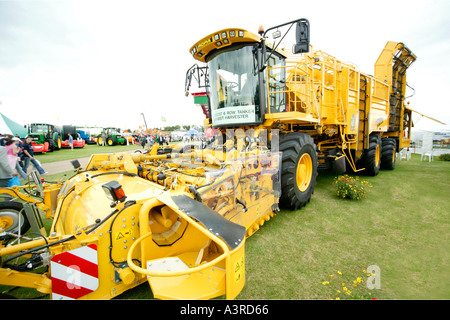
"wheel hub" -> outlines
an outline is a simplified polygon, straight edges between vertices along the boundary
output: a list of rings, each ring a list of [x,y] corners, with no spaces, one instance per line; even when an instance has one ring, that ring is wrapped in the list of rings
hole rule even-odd
[[[9,229],[15,229],[19,224],[19,217],[17,212],[13,212],[8,210],[3,210],[5,211],[0,211],[0,229],[2,229],[5,231]]]
[[[307,190],[310,184],[312,175],[312,170],[313,166],[312,164],[312,160],[309,154],[305,153],[300,158],[298,163],[296,175],[297,185],[300,191],[303,192]]]
[[[375,155],[375,166],[378,166],[380,159],[380,147],[381,146],[377,145]]]

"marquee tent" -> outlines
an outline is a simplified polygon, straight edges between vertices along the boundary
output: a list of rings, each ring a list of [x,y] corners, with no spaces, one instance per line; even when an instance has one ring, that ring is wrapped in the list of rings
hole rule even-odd
[[[196,129],[191,129],[189,130],[184,134],[188,136],[200,135],[203,133],[199,133]]]
[[[25,138],[28,133],[28,132],[27,128],[24,128],[24,126],[12,120],[1,113],[0,114],[0,134],[10,134],[14,135],[18,134],[20,138]]]

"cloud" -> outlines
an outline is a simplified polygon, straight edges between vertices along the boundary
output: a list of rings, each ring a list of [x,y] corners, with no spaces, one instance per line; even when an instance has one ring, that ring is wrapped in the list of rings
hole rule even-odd
[[[68,13],[69,9],[64,1],[60,2],[56,1],[0,1],[0,19],[1,23],[0,34],[0,40],[2,44],[0,47],[0,66],[3,68],[10,68],[25,64],[59,64],[70,63],[74,57],[70,53],[80,45],[80,39],[87,39],[88,33],[78,34],[82,29],[75,30],[70,27],[74,21]]]

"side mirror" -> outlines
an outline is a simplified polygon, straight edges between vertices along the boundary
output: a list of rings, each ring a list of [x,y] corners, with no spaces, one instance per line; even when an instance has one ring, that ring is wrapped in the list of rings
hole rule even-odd
[[[310,30],[309,21],[306,19],[302,19],[297,23],[296,30],[296,43],[293,48],[293,53],[295,54],[300,53],[304,53],[309,52],[310,34]]]
[[[74,159],[76,160],[72,160],[71,163],[75,170],[79,169],[81,166],[81,165],[78,160]]]

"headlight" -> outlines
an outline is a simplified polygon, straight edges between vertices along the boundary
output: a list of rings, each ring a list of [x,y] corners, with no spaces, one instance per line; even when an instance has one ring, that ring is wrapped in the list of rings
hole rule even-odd
[[[122,187],[118,182],[114,180],[102,185],[102,187],[108,199],[114,202],[123,202],[126,198],[125,192],[124,191]]]

